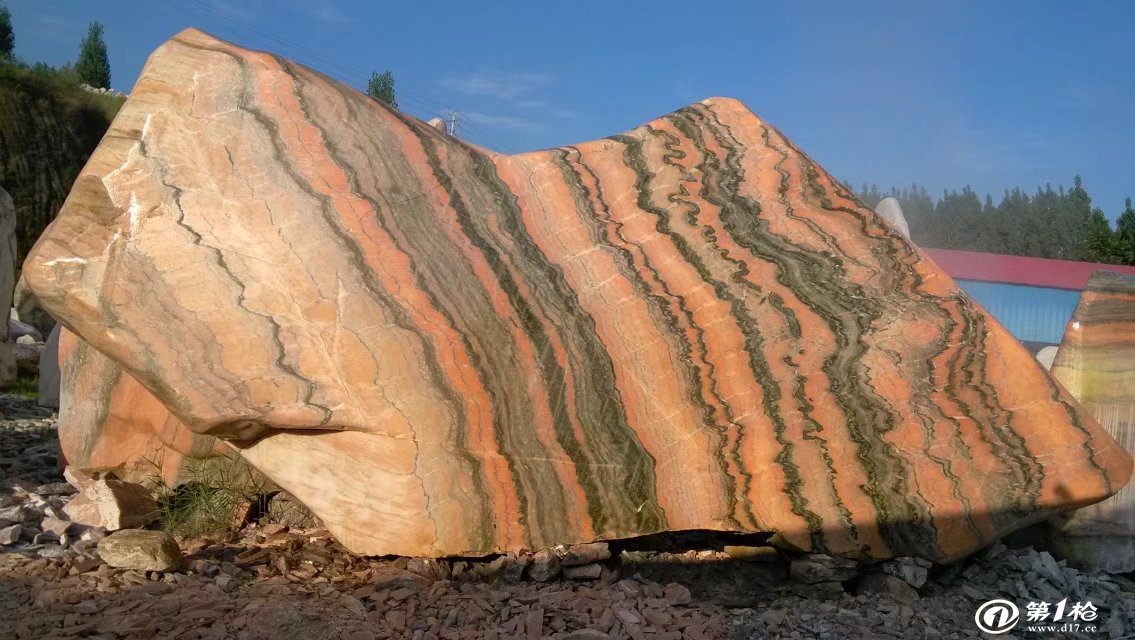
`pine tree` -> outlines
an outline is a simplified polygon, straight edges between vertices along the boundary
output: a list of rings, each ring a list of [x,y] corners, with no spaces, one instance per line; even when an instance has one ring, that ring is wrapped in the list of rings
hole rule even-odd
[[[1135,265],[1135,209],[1132,205],[1132,200],[1129,196],[1125,201],[1125,210],[1117,217],[1115,236],[1118,247],[1119,256],[1123,264]]]
[[[0,60],[10,59],[13,55],[15,41],[10,12],[5,6],[0,5]]]
[[[398,106],[395,93],[394,78],[392,72],[388,70],[381,74],[373,71],[367,87],[367,94],[374,99],[379,100],[394,108]]]
[[[1129,201],[1114,230],[1101,210],[1092,208],[1091,200],[1080,177],[1075,176],[1072,189],[1044,184],[1032,194],[1020,188],[1006,189],[998,205],[988,194],[983,199],[968,185],[959,192],[946,189],[936,201],[919,185],[884,192],[875,184],[863,184],[861,197],[869,207],[888,194],[898,199],[910,226],[912,239],[919,246],[1071,260],[1087,260],[1115,264],[1135,264],[1135,206]]]
[[[1050,229],[1057,243],[1057,258],[1068,260],[1089,260],[1084,253],[1086,247],[1090,245],[1089,236],[1093,229],[1092,225],[1096,224],[1095,231],[1100,238],[1102,231],[1097,222],[1093,220],[1094,212],[1091,206],[1091,199],[1084,188],[1081,176],[1075,175],[1073,179],[1073,187],[1067,194],[1063,206],[1058,208],[1056,219]],[[1108,220],[1104,217],[1105,225]]]
[[[1119,259],[1119,247],[1109,222],[1101,209],[1097,208],[1091,210],[1087,225],[1085,244],[1082,255],[1084,260],[1092,262],[1107,263],[1113,263]]]
[[[75,70],[81,82],[96,88],[110,88],[111,72],[106,46],[103,40],[103,26],[97,22],[92,22],[89,26],[88,36],[82,42],[78,59],[75,65]]]

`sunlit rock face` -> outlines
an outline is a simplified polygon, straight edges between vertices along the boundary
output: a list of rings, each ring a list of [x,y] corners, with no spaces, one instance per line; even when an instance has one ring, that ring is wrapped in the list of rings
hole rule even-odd
[[[1068,326],[1052,367],[1052,375],[1064,385],[1117,441],[1129,452],[1135,451],[1135,277],[1097,270],[1090,279]],[[1129,484],[1107,500],[1084,508],[1058,520],[1062,532],[1070,537],[1062,543],[1062,551],[1083,563],[1114,572],[1129,572],[1135,570],[1135,494]]]
[[[59,216],[26,261],[27,281],[48,311],[131,375],[193,432],[228,439],[253,464],[313,510],[351,550],[373,554],[434,555],[479,554],[684,529],[775,532],[781,544],[848,555],[957,558],[1016,528],[1111,495],[1128,480],[1132,460],[1005,330],[959,290],[948,276],[768,124],[733,99],[709,99],[612,138],[509,157],[478,149],[284,58],[242,49],[191,29],[158,48]]]
[[[228,447],[216,438],[192,432],[152,394],[120,366],[67,330],[62,328],[58,336],[60,402],[59,429],[61,451],[67,465],[85,471],[113,472],[120,479],[138,483],[160,482],[170,487],[197,479],[203,479],[210,459],[232,454]]]

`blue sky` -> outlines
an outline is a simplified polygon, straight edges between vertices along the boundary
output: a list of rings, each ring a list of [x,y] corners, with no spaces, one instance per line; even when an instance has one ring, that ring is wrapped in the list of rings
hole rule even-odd
[[[12,10],[19,57],[58,65],[74,59],[89,20],[104,23],[116,89],[129,90],[149,52],[183,27],[194,26],[246,46],[278,52],[362,88],[371,70],[392,69],[402,108],[425,119],[455,107],[466,115],[460,134],[474,142],[509,153],[609,136],[707,96],[734,96],[785,133],[840,180],[857,186],[866,181],[885,187],[919,182],[935,193],[967,184],[998,199],[1005,187],[1067,184],[1079,172],[1096,203],[1114,219],[1127,195],[1135,195],[1135,2],[961,1],[945,2],[634,2],[574,0],[567,2],[355,2],[348,0],[1,0]]]

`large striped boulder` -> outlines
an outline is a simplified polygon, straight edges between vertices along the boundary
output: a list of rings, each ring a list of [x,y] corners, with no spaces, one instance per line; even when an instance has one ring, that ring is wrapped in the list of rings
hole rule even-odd
[[[51,227],[26,260],[25,278],[48,312],[121,367],[194,433],[227,439],[251,463],[312,509],[350,549],[370,554],[467,555],[691,529],[774,533],[780,544],[853,556],[958,558],[1017,528],[1112,495],[1129,479],[1132,460],[1020,345],[915,247],[770,126],[734,99],[708,99],[609,139],[506,157],[475,147],[298,64],[188,30],[158,49]]]

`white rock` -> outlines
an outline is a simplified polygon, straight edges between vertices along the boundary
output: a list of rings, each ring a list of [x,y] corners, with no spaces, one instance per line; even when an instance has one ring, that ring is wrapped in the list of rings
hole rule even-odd
[[[102,527],[110,531],[143,526],[156,519],[159,515],[158,506],[147,489],[141,485],[118,480],[96,480],[85,486],[63,509],[71,521],[84,525]]]
[[[34,508],[21,504],[0,509],[0,520],[16,523],[20,523],[32,521],[40,516],[41,512]]]
[[[57,536],[62,536],[69,530],[73,523],[67,520],[50,517],[46,517],[40,522],[40,527],[43,531],[52,533]]]
[[[65,480],[75,488],[80,491],[96,481],[94,476],[89,473],[74,467],[69,466],[64,469],[63,474]]]
[[[1059,347],[1055,346],[1046,346],[1036,353],[1036,358],[1046,370],[1050,370],[1058,353]]]
[[[22,525],[18,524],[14,524],[0,529],[0,545],[12,545],[19,541],[23,531]]]
[[[98,542],[107,536],[107,531],[101,527],[89,527],[80,534],[80,541]]]
[[[35,344],[43,341],[43,335],[38,329],[31,325],[21,322],[17,320],[9,319],[8,325],[9,337],[9,341],[18,341],[22,337],[29,336],[33,338],[33,342],[19,344]]]
[[[893,197],[886,197],[875,206],[875,212],[889,222],[896,230],[909,239],[910,235],[909,227],[905,218],[898,200]]]

